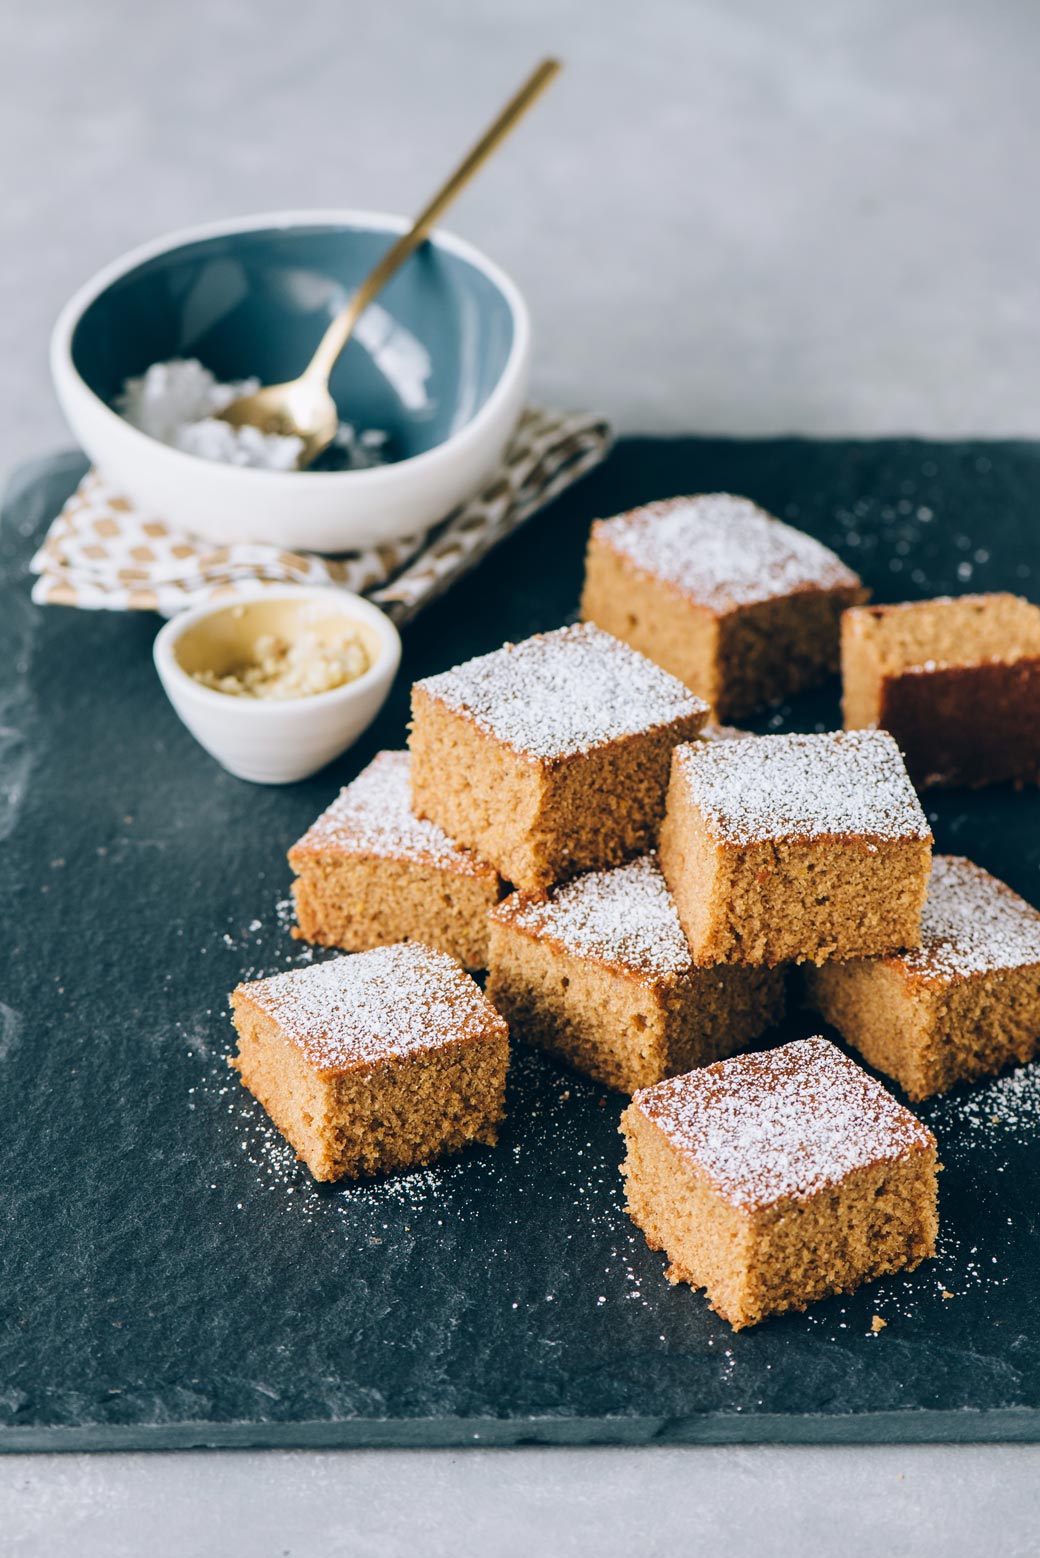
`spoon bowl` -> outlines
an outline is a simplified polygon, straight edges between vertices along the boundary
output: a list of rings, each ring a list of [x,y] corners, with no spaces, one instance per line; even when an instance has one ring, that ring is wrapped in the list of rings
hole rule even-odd
[[[339,426],[339,412],[325,382],[305,375],[297,379],[269,386],[234,401],[220,413],[220,419],[236,427],[253,426],[262,433],[299,439],[302,445],[295,462],[300,469],[310,466],[334,440]]]
[[[421,245],[425,243],[440,218],[560,71],[560,61],[548,57],[539,64],[407,229],[382,256],[326,328],[306,368],[297,379],[270,386],[236,400],[216,415],[235,427],[251,426],[262,432],[300,439],[297,467],[304,470],[333,442],[338,424],[335,405],[327,390],[334,367],[367,308]]]

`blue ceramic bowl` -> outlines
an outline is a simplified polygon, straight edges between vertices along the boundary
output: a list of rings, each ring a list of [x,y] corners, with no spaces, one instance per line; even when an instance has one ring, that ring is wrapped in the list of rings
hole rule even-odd
[[[306,212],[256,217],[172,235],[133,252],[95,276],[65,307],[52,335],[52,369],[58,394],[71,426],[103,475],[139,507],[220,543],[249,540],[334,552],[393,539],[429,525],[476,491],[495,469],[522,407],[531,342],[527,311],[513,283],[477,250],[450,235],[438,234],[403,267],[360,323],[333,374],[331,389],[344,421],[388,434],[388,465],[361,471],[272,472],[222,465],[171,449],[132,428],[112,407],[125,379],[169,357],[197,357],[222,380],[255,375],[268,384],[302,372],[329,319],[407,223],[395,217],[364,213]]]

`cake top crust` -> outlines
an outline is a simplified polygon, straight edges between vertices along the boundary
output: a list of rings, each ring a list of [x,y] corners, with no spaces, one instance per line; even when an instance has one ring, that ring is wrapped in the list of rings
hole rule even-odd
[[[902,965],[915,976],[944,981],[1040,964],[1040,913],[1003,883],[964,857],[935,856],[922,917],[921,946],[883,961]]]
[[[577,624],[514,643],[415,684],[457,714],[466,715],[484,732],[530,758],[547,761],[578,755],[622,738],[651,731],[680,720],[693,723],[692,735],[708,720],[708,706],[680,682],[645,657],[592,624]]]
[[[516,892],[493,909],[492,918],[540,940],[550,941],[568,953],[616,967],[642,978],[665,980],[692,970],[691,952],[655,855],[648,854],[620,866],[585,874],[536,898]]]
[[[939,597],[913,602],[851,608],[842,622],[846,651],[861,644],[871,644],[883,675],[924,674],[940,670],[1015,663],[1040,656],[1040,607],[1017,595],[997,593]]]
[[[408,751],[383,751],[341,792],[289,852],[290,863],[305,855],[329,854],[362,855],[401,860],[426,865],[464,876],[497,878],[496,869],[469,849],[457,844],[437,824],[416,817],[412,811],[410,783],[411,759]]]
[[[633,1105],[662,1130],[675,1148],[696,1165],[731,1203],[753,1213],[786,1200],[803,1200],[839,1183],[851,1172],[876,1164],[897,1161],[936,1146],[932,1133],[870,1076],[823,1037],[811,1037],[767,1052],[742,1055],[654,1085],[634,1095]]]
[[[851,837],[880,842],[932,839],[930,829],[894,738],[882,730],[756,736],[741,740],[697,742],[678,746],[673,755],[673,783],[680,783],[719,841],[742,846],[778,839]]]
[[[719,614],[804,590],[860,589],[862,581],[830,550],[806,534],[779,521],[748,499],[721,492],[655,502],[595,524],[593,534],[639,569],[676,588],[699,605]]]
[[[473,981],[450,956],[417,943],[402,943],[329,960],[237,987],[231,1001],[244,997],[276,1023],[284,1036],[302,1050],[309,1064],[321,1072],[335,1072],[427,1051],[456,1041],[506,1034],[506,1025]]]

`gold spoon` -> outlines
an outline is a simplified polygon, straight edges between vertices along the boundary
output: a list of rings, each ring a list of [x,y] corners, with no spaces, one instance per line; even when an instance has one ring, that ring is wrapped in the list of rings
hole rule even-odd
[[[339,426],[339,414],[328,388],[331,372],[365,309],[428,235],[447,208],[561,69],[560,61],[545,58],[411,225],[383,256],[327,328],[308,366],[298,378],[262,389],[232,402],[217,415],[233,426],[253,425],[263,432],[302,438],[303,446],[296,465],[304,470],[331,444]]]

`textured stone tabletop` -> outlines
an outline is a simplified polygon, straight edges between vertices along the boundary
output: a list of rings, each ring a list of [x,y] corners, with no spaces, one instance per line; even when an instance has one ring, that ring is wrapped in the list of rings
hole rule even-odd
[[[655,431],[1040,434],[1040,212],[1028,182],[1039,142],[1034,83],[1040,12],[1014,0],[979,7],[968,0],[849,0],[823,7],[810,0],[593,1],[415,0],[365,7],[310,0],[290,12],[273,0],[194,0],[146,10],[128,0],[8,0],[0,85],[5,233],[0,253],[0,468],[68,441],[47,383],[46,334],[64,297],[97,266],[158,232],[230,214],[316,204],[411,210],[537,54],[553,48],[568,59],[568,75],[459,208],[452,226],[493,253],[528,294],[536,328],[535,391],[542,399],[605,409],[623,428]],[[683,1551],[684,1543],[723,1553],[984,1553],[1001,1557],[1035,1552],[1040,1454],[1031,1446],[979,1448],[787,1449],[39,1457],[0,1462],[0,1545],[11,1554],[337,1554]]]

